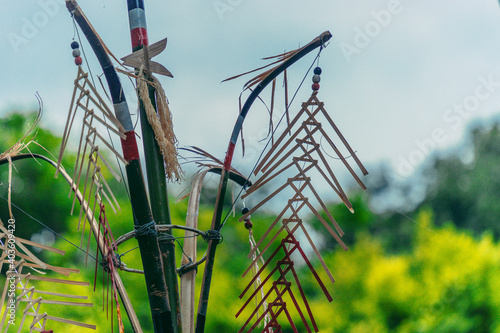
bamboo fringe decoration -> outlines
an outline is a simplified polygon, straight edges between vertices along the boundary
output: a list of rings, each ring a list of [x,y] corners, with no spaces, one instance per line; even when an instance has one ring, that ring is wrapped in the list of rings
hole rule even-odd
[[[177,140],[173,131],[173,126],[171,113],[169,109],[166,96],[161,84],[155,77],[151,76],[153,83],[146,80],[143,67],[141,67],[137,87],[140,99],[143,103],[145,108],[148,120],[152,128],[164,159],[166,176],[170,181],[178,182],[182,180],[183,172],[178,161],[177,144]],[[158,115],[151,101],[149,93],[148,84],[152,85],[155,89],[155,93]]]
[[[262,312],[264,316],[262,324],[263,324],[263,327],[267,327],[268,323],[271,321],[271,317],[268,312],[268,304],[265,297],[264,289],[261,289],[262,281],[259,275],[254,282],[254,291],[258,292],[260,288],[260,298],[255,294],[255,304],[258,309],[261,302],[262,306]],[[250,248],[252,255],[252,259],[254,263],[252,266],[252,276],[256,276],[260,269],[258,262],[257,256],[260,256],[260,260],[263,266],[265,263],[262,257],[259,250],[251,228],[249,231],[249,238]],[[259,309],[257,311],[257,317],[260,317]]]
[[[93,307],[92,303],[80,301],[76,302],[73,299],[87,300],[87,296],[55,292],[40,289],[37,281],[44,281],[56,286],[67,285],[86,287],[88,283],[74,280],[45,277],[46,272],[51,271],[68,277],[71,273],[79,273],[78,269],[59,267],[50,265],[37,258],[25,245],[51,252],[64,256],[65,251],[17,237],[11,239],[12,229],[8,230],[0,219],[0,268],[5,271],[6,279],[0,299],[0,332],[8,332],[10,327],[19,333],[24,328],[23,332],[29,328],[29,332],[52,332],[45,329],[48,321],[54,321],[95,330],[97,326],[64,318],[51,316],[46,313],[45,305],[42,312],[41,308],[42,304],[81,307]],[[11,317],[7,317],[11,312],[11,304],[14,304],[14,310],[19,316],[14,324]],[[15,286],[16,293],[11,293],[12,286]],[[33,272],[23,273],[24,269],[29,269]],[[9,309],[5,305],[9,303]],[[28,317],[33,317],[32,321]]]

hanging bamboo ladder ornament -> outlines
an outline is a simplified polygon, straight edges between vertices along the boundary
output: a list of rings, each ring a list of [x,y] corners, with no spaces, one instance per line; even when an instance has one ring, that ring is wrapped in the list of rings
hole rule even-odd
[[[331,282],[335,281],[311,235],[303,218],[311,214],[318,219],[326,230],[344,250],[348,249],[342,238],[344,234],[313,185],[318,182],[327,184],[338,196],[350,211],[354,210],[332,168],[330,155],[325,150],[333,151],[362,189],[367,189],[347,160],[352,159],[364,175],[368,173],[326,110],[318,95],[321,68],[315,67],[314,72],[311,97],[302,106],[298,113],[283,131],[282,135],[272,145],[255,169],[254,174],[260,176],[241,198],[245,198],[265,186],[270,186],[285,175],[289,175],[285,182],[251,209],[245,208],[239,221],[245,221],[246,228],[251,228],[250,215],[281,193],[290,193],[290,198],[283,209],[252,249],[248,256],[252,261],[243,276],[247,275],[264,256],[267,251],[279,240],[279,245],[258,270],[239,297],[247,296],[247,300],[236,315],[238,318],[254,299],[258,299],[256,307],[249,315],[239,332],[251,332],[259,326],[263,327],[262,332],[273,332],[281,329],[278,319],[284,315],[294,331],[298,332],[287,307],[292,304],[299,315],[303,326],[309,332],[318,332],[319,330],[295,269],[294,258],[300,257],[310,270],[327,300],[332,301],[331,295],[299,243],[298,239],[305,239]],[[336,143],[338,140],[348,153],[348,157],[344,156]],[[293,290],[297,290],[301,299],[299,303]],[[255,290],[248,296],[248,291],[253,285]],[[256,297],[266,289],[265,296]],[[320,207],[324,214],[317,210],[316,206]],[[313,174],[320,179],[311,179]],[[332,132],[336,136],[336,140],[332,139]],[[261,281],[256,288],[255,281]],[[262,315],[257,314],[262,307]]]
[[[124,333],[124,328],[118,298],[118,294],[125,296],[117,270],[120,266],[119,256],[115,252],[116,248],[111,230],[106,217],[104,198],[115,214],[120,207],[103,174],[105,169],[118,181],[123,180],[100,151],[99,144],[105,147],[113,154],[117,161],[127,165],[129,164],[105,137],[103,131],[117,135],[122,140],[126,139],[125,130],[118,119],[114,115],[89,79],[88,74],[83,71],[78,42],[74,41],[71,45],[75,59],[75,63],[78,67],[77,77],[74,82],[74,88],[62,141],[59,157],[56,167],[56,175],[61,172],[61,164],[75,120],[79,113],[83,113],[81,130],[73,178],[70,178],[70,194],[74,193],[72,213],[77,199],[81,202],[78,229],[81,233],[80,247],[86,247],[86,266],[90,249],[90,243],[92,235],[96,238],[97,244],[94,286],[95,290],[98,271],[99,255],[101,255],[101,263],[103,270],[103,281],[105,285],[111,283],[111,319],[114,315],[112,308],[115,303],[119,332]],[[126,304],[127,313],[135,320],[135,311]],[[90,227],[86,237],[86,228],[87,222]],[[109,296],[103,295],[103,299],[110,300]],[[99,218],[94,218],[98,212]],[[81,193],[81,198],[76,194]],[[110,288],[105,288],[109,292]]]
[[[103,196],[115,213],[120,208],[118,203],[102,173],[104,167],[118,181],[123,180],[100,151],[99,144],[105,146],[120,161],[125,165],[129,164],[106,138],[101,134],[104,130],[108,130],[123,139],[125,138],[124,129],[103,100],[88,78],[88,74],[83,71],[82,67],[78,65],[78,71],[65,129],[63,135],[56,171],[57,176],[75,119],[79,111],[83,112],[83,119],[73,177],[74,185],[78,188],[82,187],[83,195],[92,206],[95,215],[96,208],[102,205]],[[84,210],[81,206],[78,230],[82,232],[81,246],[84,242],[84,236],[87,219],[84,214]],[[76,202],[76,196],[74,196],[72,212]],[[82,216],[84,219],[82,224]]]
[[[0,271],[5,271],[5,282],[1,293],[0,308],[0,332],[20,332],[24,330],[51,333],[45,328],[51,326],[50,322],[61,322],[66,324],[95,330],[97,326],[73,320],[49,315],[46,311],[50,312],[51,305],[59,305],[75,307],[93,307],[92,303],[85,302],[87,296],[55,292],[51,290],[42,290],[39,281],[48,282],[55,286],[68,285],[86,287],[89,283],[66,279],[71,274],[78,274],[80,270],[54,266],[44,262],[33,253],[33,249],[39,252],[46,251],[65,256],[65,251],[22,238],[16,236],[16,220],[13,214],[11,194],[13,184],[12,179],[12,171],[15,160],[26,158],[34,159],[38,154],[21,154],[23,150],[29,150],[28,146],[34,141],[24,142],[29,135],[33,133],[41,117],[43,108],[41,99],[37,96],[40,106],[37,117],[28,131],[18,142],[5,152],[0,155],[0,165],[9,164],[8,206],[9,218],[5,225],[0,218]],[[62,279],[45,276],[49,271],[67,277]]]
[[[306,45],[300,48],[272,58],[278,58],[272,64],[262,67],[258,70],[274,65],[273,67],[258,75],[247,83],[245,88],[251,91],[247,99],[241,108],[238,118],[233,128],[223,165],[224,167],[221,173],[221,177],[213,216],[211,229],[219,233],[227,219],[223,217],[223,206],[229,178],[229,172],[232,162],[237,141],[241,133],[244,122],[253,103],[258,99],[260,99],[259,94],[281,74],[285,72],[290,66],[312,51],[319,48],[320,52],[332,36],[330,32],[326,31]],[[199,302],[195,333],[203,333],[207,316],[208,301],[216,251],[219,240],[211,240],[208,245],[207,256],[204,273]],[[241,76],[239,75],[230,79]]]
[[[116,117],[124,128],[126,139],[121,140],[124,159],[128,162],[125,168],[130,196],[131,205],[134,212],[134,226],[141,256],[152,321],[155,333],[169,329],[173,326],[172,317],[169,304],[165,296],[168,292],[163,272],[163,259],[158,244],[158,234],[156,230],[156,221],[149,201],[141,165],[135,130],[123,89],[116,70],[110,58],[111,53],[90,23],[79,6],[76,0],[66,0],[66,5],[76,24],[78,24],[93,50],[98,60],[106,78]],[[130,321],[136,332],[142,331],[136,321]],[[137,1],[128,1],[130,5],[137,4]]]
[[[74,326],[95,330],[97,326],[73,320],[49,315],[51,305],[58,305],[76,307],[93,307],[92,303],[85,302],[87,296],[55,292],[58,287],[45,291],[38,286],[39,282],[48,282],[54,286],[70,285],[84,287],[89,286],[87,282],[43,276],[50,271],[67,277],[71,274],[79,273],[79,270],[49,265],[41,260],[29,250],[27,246],[43,251],[49,251],[63,256],[65,251],[13,236],[15,229],[12,218],[6,226],[0,219],[0,268],[6,267],[6,277],[0,302],[1,315],[0,324],[0,332],[19,332],[23,329],[29,329],[30,333],[36,331],[40,332],[50,326],[50,322],[59,322]],[[24,272],[29,269],[28,273]]]
[[[117,315],[120,333],[124,331],[121,319],[117,296],[119,293],[128,317],[135,332],[141,333],[142,331],[138,320],[118,271],[117,269],[131,271],[125,264],[121,262],[119,254],[115,254],[116,248],[105,214],[102,200],[100,205],[99,222],[95,217],[93,208],[78,189],[75,182],[67,172],[61,166],[57,170],[71,187],[83,209],[85,217],[96,240],[98,251],[103,259],[100,263],[107,274],[102,277],[107,276],[112,285],[112,289],[106,288],[107,291],[112,293],[111,304],[111,309],[113,306],[113,299],[117,305]],[[11,162],[23,159],[34,159],[46,162],[55,168],[57,167],[57,162],[53,161],[42,155],[30,153],[28,154],[17,154],[11,157]],[[39,244],[17,238],[15,240],[21,242],[20,247],[26,253],[31,256],[31,252],[26,252],[21,244],[25,244],[58,253],[63,254],[65,252]],[[36,267],[31,264],[23,265],[33,269],[48,266],[49,269],[65,275],[68,275],[64,269],[41,263],[33,255],[32,258],[41,267]],[[28,260],[24,254],[17,254],[23,260]],[[6,159],[0,159],[0,165],[5,163]],[[78,272],[78,270],[70,270],[69,272]],[[98,253],[95,258],[99,258]],[[113,308],[110,312],[113,313]],[[71,324],[71,321],[66,322]],[[2,242],[0,236],[0,243]]]

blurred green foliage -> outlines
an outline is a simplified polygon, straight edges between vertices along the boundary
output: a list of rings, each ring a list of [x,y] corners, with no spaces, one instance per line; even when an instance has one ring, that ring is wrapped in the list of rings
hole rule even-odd
[[[420,206],[429,206],[434,212],[437,224],[441,225],[450,222],[463,229],[471,230],[475,235],[479,235],[486,230],[490,230],[496,239],[500,239],[500,224],[498,220],[500,213],[500,205],[496,204],[500,193],[500,165],[499,161],[500,151],[500,127],[498,123],[487,126],[476,126],[471,129],[468,140],[468,144],[454,156],[435,159],[433,164],[429,168],[429,180],[430,184],[426,197]]]
[[[334,299],[329,303],[306,266],[298,263],[296,267],[321,332],[451,332],[500,332],[500,246],[497,241],[500,228],[496,222],[500,216],[494,203],[500,191],[496,174],[500,143],[500,132],[496,124],[485,129],[476,128],[471,132],[473,157],[468,159],[454,157],[436,158],[428,173],[432,176],[425,198],[409,211],[388,210],[376,213],[371,206],[374,202],[373,193],[351,193],[350,198],[357,213],[351,214],[343,205],[331,203],[329,209],[346,233],[344,240],[350,248],[346,253],[337,245],[332,237],[321,232],[320,222],[312,217],[309,222],[327,264],[336,280],[335,284],[329,284],[326,274],[313,253],[309,258]],[[51,315],[97,324],[97,332],[110,332],[110,302],[106,295],[108,282],[103,278],[102,269],[98,264],[97,289],[93,292],[95,261],[91,258],[85,268],[85,249],[79,249],[81,234],[77,232],[78,216],[68,216],[71,208],[67,185],[62,180],[53,178],[53,167],[32,161],[16,162],[14,187],[27,183],[13,193],[13,201],[29,214],[62,234],[66,240],[58,238],[54,246],[67,251],[66,255],[48,254],[44,259],[52,265],[79,268],[81,273],[70,278],[91,282],[91,287],[64,287],[64,292],[87,295],[94,308],[80,308],[48,305],[42,309]],[[208,311],[207,332],[236,332],[245,322],[248,310],[236,319],[236,313],[247,299],[238,297],[251,278],[242,276],[250,262],[246,256],[249,250],[248,232],[235,216],[230,218],[223,230],[224,240],[218,249]],[[145,332],[152,332],[144,277],[137,274],[121,273]],[[133,225],[130,208],[123,186],[117,186],[115,193],[119,199],[121,210],[115,215],[109,210],[108,215],[115,237],[131,230]],[[0,144],[1,152],[24,134],[25,122],[21,116],[13,114],[0,122],[2,137]],[[125,255],[121,258],[129,267],[140,268],[140,257],[135,239],[121,246],[118,252]],[[212,216],[211,196],[207,194],[199,213],[199,229],[209,230]],[[24,226],[18,237],[39,231],[44,228],[18,210],[15,217]],[[169,204],[174,224],[185,224],[187,199]],[[39,130],[36,139],[55,155],[60,139],[44,130]],[[273,215],[253,214],[254,232],[257,239],[274,219]],[[92,332],[87,330],[52,322],[50,328],[57,332]],[[179,239],[176,264],[180,265],[183,232],[176,231],[174,235]],[[6,166],[1,166],[2,197],[6,197]],[[291,310],[300,332],[305,332],[297,313]],[[205,254],[206,246],[200,238],[198,260]],[[293,332],[283,316],[283,332]],[[203,267],[199,267],[197,287],[199,291]],[[5,208],[0,208],[0,219],[8,219]],[[96,244],[92,241],[90,255],[96,256]],[[132,331],[124,315],[125,332]],[[39,283],[39,288],[52,289],[49,284]],[[68,166],[75,158],[68,156]],[[383,179],[384,175],[367,176]]]

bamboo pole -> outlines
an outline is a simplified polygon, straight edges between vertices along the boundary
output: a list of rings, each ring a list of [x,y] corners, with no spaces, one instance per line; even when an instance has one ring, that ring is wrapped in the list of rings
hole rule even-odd
[[[224,168],[222,171],[216,202],[216,206],[212,222],[212,230],[220,231],[222,224],[222,218],[223,204],[227,188],[227,184],[229,179],[229,173],[236,144],[244,121],[253,103],[266,86],[276,78],[280,74],[301,58],[318,47],[322,47],[332,36],[330,32],[326,31],[309,43],[300,49],[293,55],[281,64],[269,72],[256,87],[252,91],[242,108],[238,118],[234,126],[224,161]],[[206,262],[202,284],[196,324],[196,333],[204,333],[208,304],[208,300],[214,264],[216,250],[219,240],[211,239],[208,245]]]
[[[103,43],[77,4],[76,0],[66,0],[66,6],[81,28],[98,59],[107,80],[114,106],[116,116],[125,129],[126,139],[121,140],[124,157],[128,162],[126,170],[131,199],[131,204],[134,215],[134,225],[141,255],[153,324],[155,333],[172,332],[172,320],[169,305],[166,299],[165,279],[162,270],[162,259],[160,253],[155,225],[148,200],[137,146],[133,124],[123,90],[115,69],[107,53]]]
[[[163,157],[151,126],[147,118],[144,102],[138,93],[143,143],[145,154],[147,178],[151,206],[153,217],[158,225],[163,224],[171,225],[171,220],[168,202],[168,196]],[[158,237],[160,250],[163,265],[162,269],[166,284],[166,289],[171,313],[172,327],[172,332],[177,333],[182,332],[179,295],[178,279],[176,269],[175,248],[175,244],[171,228]],[[132,52],[144,49],[144,61],[146,69],[147,80],[152,83],[149,63],[147,26],[143,0],[128,0],[129,21],[132,46]],[[148,83],[149,96],[151,103],[156,111],[155,94],[155,87]],[[140,76],[137,80],[143,80]]]

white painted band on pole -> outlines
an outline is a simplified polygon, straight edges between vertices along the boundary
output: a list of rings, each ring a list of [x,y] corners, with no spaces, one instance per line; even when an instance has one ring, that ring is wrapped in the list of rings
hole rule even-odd
[[[140,8],[134,8],[129,11],[129,18],[130,30],[132,30],[138,28],[142,28],[147,29],[147,27],[145,13],[144,9]]]
[[[124,127],[126,133],[127,132],[131,131],[134,129],[131,117],[129,111],[128,106],[126,101],[122,101],[122,102],[114,104],[115,115],[120,122],[123,127]]]

